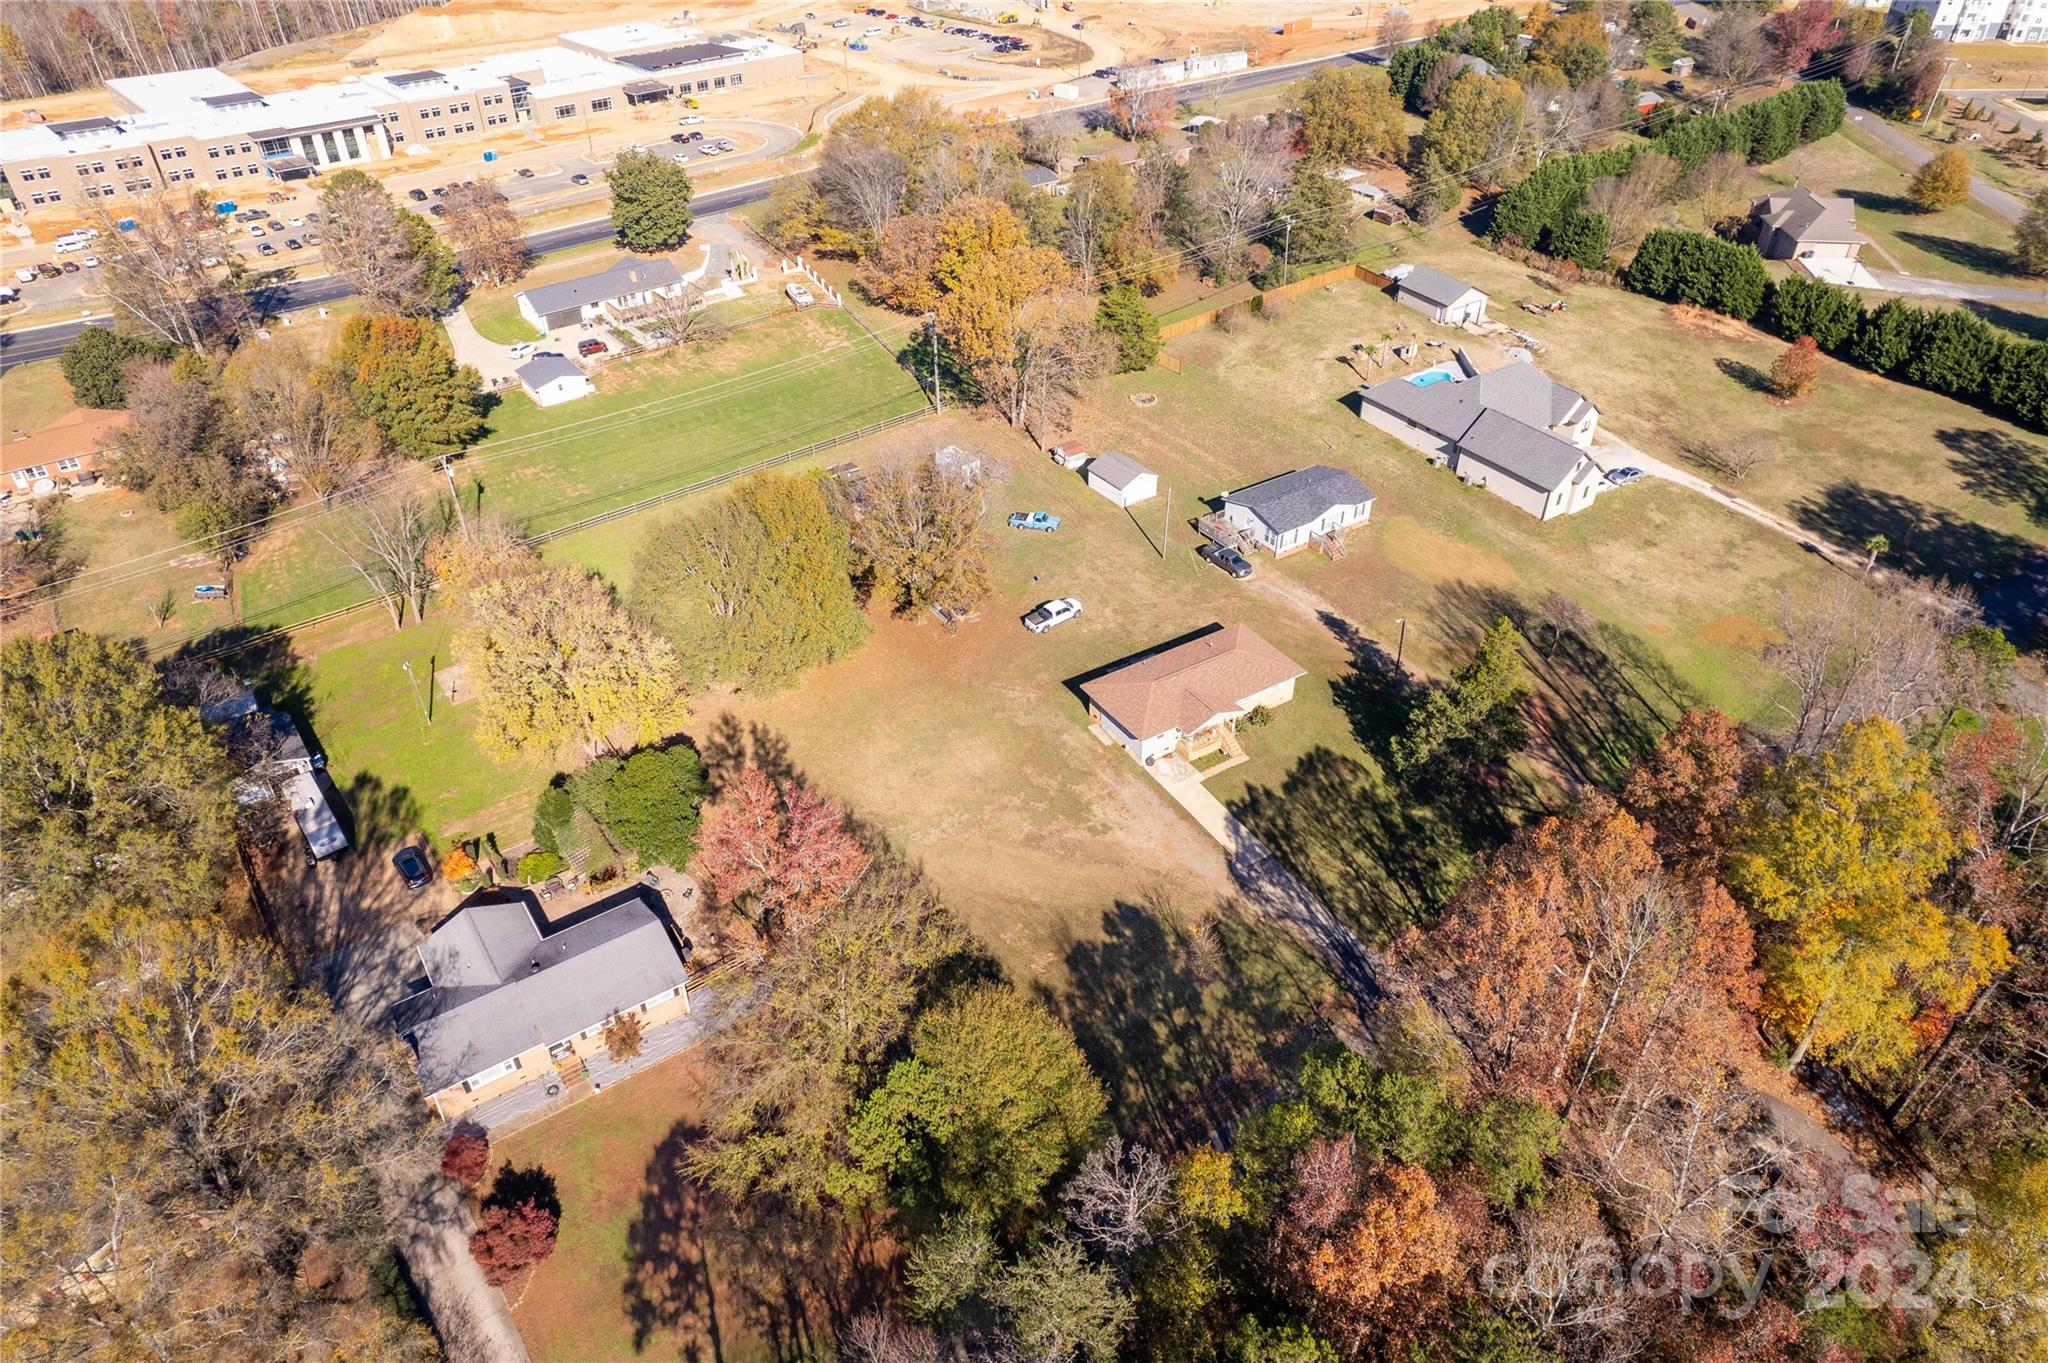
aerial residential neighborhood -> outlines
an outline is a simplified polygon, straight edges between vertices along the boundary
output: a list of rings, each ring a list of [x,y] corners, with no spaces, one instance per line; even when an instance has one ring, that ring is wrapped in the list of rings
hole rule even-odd
[[[2048,1346],[2048,119],[2048,19],[2014,3],[1156,0],[888,6],[537,0],[79,0],[0,11],[0,912],[0,1267],[9,1358],[274,1363],[630,1363],[663,1358],[871,1363],[2004,1363]]]

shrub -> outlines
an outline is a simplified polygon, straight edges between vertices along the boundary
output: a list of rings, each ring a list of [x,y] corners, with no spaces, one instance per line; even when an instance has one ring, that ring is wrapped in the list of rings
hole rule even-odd
[[[446,854],[441,863],[443,877],[452,883],[459,883],[468,878],[477,874],[478,868],[476,861],[465,846],[457,845]]]
[[[1950,147],[1937,153],[1916,171],[1909,184],[1908,193],[1913,202],[1925,211],[1934,211],[1962,204],[1969,196],[1971,179],[1968,161],[1960,150]]]
[[[564,840],[569,837],[574,813],[574,801],[565,785],[559,779],[544,790],[537,803],[532,837],[539,849],[550,852],[562,852]]]
[[[1648,234],[1622,278],[1628,289],[1661,299],[1698,304],[1747,322],[1759,313],[1772,283],[1760,257],[1753,246],[1733,244],[1707,234],[1673,229],[1657,229]]]
[[[83,406],[99,409],[116,409],[126,407],[126,364],[137,358],[170,359],[178,348],[166,342],[119,334],[106,327],[88,326],[63,350],[58,364],[75,400]]]
[[[1781,398],[1789,400],[1802,397],[1812,389],[1818,380],[1821,363],[1819,349],[1813,336],[1802,336],[1792,343],[1773,364],[1770,374],[1770,388]]]
[[[1243,727],[1254,728],[1263,727],[1269,723],[1273,717],[1273,713],[1270,708],[1262,704],[1255,707],[1244,715],[1239,722]]]
[[[685,866],[696,852],[701,806],[709,791],[699,757],[689,746],[680,744],[638,751],[615,763],[602,788],[602,815],[594,810],[616,842],[639,858],[643,865]]]
[[[487,1134],[479,1127],[464,1123],[456,1126],[445,1142],[440,1165],[441,1172],[467,1189],[473,1190],[480,1185],[489,1168],[490,1148]]]
[[[470,1249],[488,1284],[502,1287],[522,1271],[548,1258],[554,1248],[559,1223],[554,1213],[531,1200],[513,1203],[487,1205],[481,1213],[479,1229],[471,1235]]]
[[[616,1062],[622,1062],[640,1055],[643,1046],[644,1028],[638,1013],[622,1013],[609,1020],[603,1028],[602,1037],[611,1059]]]
[[[1121,284],[1109,290],[1098,304],[1096,326],[1117,346],[1116,372],[1131,372],[1149,368],[1155,361],[1160,349],[1159,324],[1144,300],[1142,291],[1133,284]]]
[[[1838,286],[1802,276],[1792,276],[1778,282],[1771,291],[1766,312],[1770,328],[1789,340],[1810,335],[1824,352],[1834,353],[1853,337],[1863,320],[1864,310],[1859,296]]]
[[[538,850],[522,857],[517,866],[517,874],[522,883],[530,885],[540,883],[564,870],[568,863],[556,851]]]

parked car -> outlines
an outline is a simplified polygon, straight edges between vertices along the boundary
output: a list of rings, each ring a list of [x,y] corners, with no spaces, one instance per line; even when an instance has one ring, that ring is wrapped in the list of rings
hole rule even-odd
[[[321,240],[320,234],[316,231],[307,231],[304,235],[303,239],[307,245],[318,245]]]
[[[21,267],[14,272],[17,281],[24,284],[34,282],[38,277],[37,271],[31,267]]]
[[[265,230],[261,225],[255,224],[251,224],[248,229],[248,234],[253,238],[261,238],[266,235]]]
[[[577,350],[579,357],[588,357],[603,353],[608,350],[608,345],[604,341],[594,338],[583,339],[578,343]]]
[[[517,178],[527,179],[534,178],[535,174],[534,170],[529,167],[520,167],[516,172]]]
[[[90,269],[99,267],[100,262],[97,256],[88,254],[82,258],[80,263],[86,268]]]
[[[1205,543],[1197,548],[1198,556],[1234,577],[1241,580],[1253,575],[1252,565],[1238,552],[1223,545],[1212,543]]]
[[[1035,510],[1028,512],[1014,512],[1009,515],[1007,523],[1010,528],[1048,533],[1056,532],[1061,524],[1061,518],[1042,510]]]
[[[222,263],[219,257],[209,255],[201,259],[199,263],[202,267],[211,268],[219,266]]]
[[[286,227],[284,223],[278,220],[273,219],[264,224],[271,233],[281,234],[286,231]]]
[[[201,584],[193,586],[193,595],[196,601],[217,601],[226,600],[229,595],[229,589],[226,585],[218,584]]]
[[[300,228],[306,225],[305,217],[295,216],[286,220],[289,227],[296,228]]]
[[[687,143],[695,143],[703,140],[705,134],[701,131],[694,131],[684,136],[683,140]]]
[[[257,251],[260,256],[269,257],[279,254],[278,247],[266,241],[258,244]]]
[[[433,876],[431,867],[428,861],[416,847],[404,846],[392,855],[392,863],[409,890],[421,890],[432,882]]]
[[[579,186],[588,186],[591,182],[590,177],[586,174],[582,173],[577,173],[571,177],[571,184]]]
[[[429,197],[426,191],[417,187],[415,187],[407,191],[407,197],[415,202],[423,202]]]
[[[803,283],[791,280],[785,287],[785,293],[793,304],[800,308],[811,306],[815,301],[814,297]]]
[[[62,263],[61,269],[63,273],[69,274],[79,272],[80,268],[80,264],[76,261],[67,260]]]
[[[428,212],[433,216],[438,218],[444,216],[446,212],[446,206],[440,203],[433,203],[428,206]]]
[[[678,118],[679,126],[689,127],[703,124],[705,120],[702,115],[690,114]]]
[[[41,262],[35,268],[39,276],[45,279],[60,278],[63,272],[57,265],[51,262]]]
[[[713,157],[721,154],[721,148],[715,143],[704,143],[698,149],[698,155],[705,157]]]
[[[508,357],[514,360],[522,360],[530,358],[536,353],[537,343],[529,342],[514,343],[508,347]]]
[[[1042,633],[1083,613],[1082,603],[1076,598],[1062,598],[1046,602],[1023,617],[1024,626],[1033,633]]]
[[[1605,477],[1609,484],[1616,487],[1625,486],[1640,480],[1645,474],[1641,468],[1630,466],[1607,471]]]

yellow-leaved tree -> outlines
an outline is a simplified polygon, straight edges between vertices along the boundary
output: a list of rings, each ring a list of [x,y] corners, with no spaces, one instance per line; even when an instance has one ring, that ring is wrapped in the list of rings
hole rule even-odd
[[[1876,1070],[1890,1069],[1910,1058],[1922,1042],[1918,1022],[1930,1011],[1957,1011],[2011,958],[2004,932],[1950,913],[1928,894],[1961,849],[1933,792],[1931,760],[1887,720],[1869,719],[1846,725],[1830,746],[1809,757],[1797,755],[1769,773],[1741,815],[1728,866],[1728,881],[1758,919],[1767,1015],[1797,1041],[1789,1062],[1796,1065],[1809,1052]]]

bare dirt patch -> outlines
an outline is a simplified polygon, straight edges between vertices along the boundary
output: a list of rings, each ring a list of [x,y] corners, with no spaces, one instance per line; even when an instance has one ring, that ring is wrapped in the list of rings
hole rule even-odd
[[[1431,582],[1460,580],[1487,587],[1512,587],[1519,575],[1513,566],[1498,555],[1482,547],[1437,535],[1409,516],[1396,516],[1374,521],[1374,535],[1389,566]]]
[[[1736,648],[1760,655],[1777,637],[1773,631],[1759,621],[1747,615],[1735,613],[1723,613],[1705,622],[1696,629],[1696,634],[1705,642]]]

